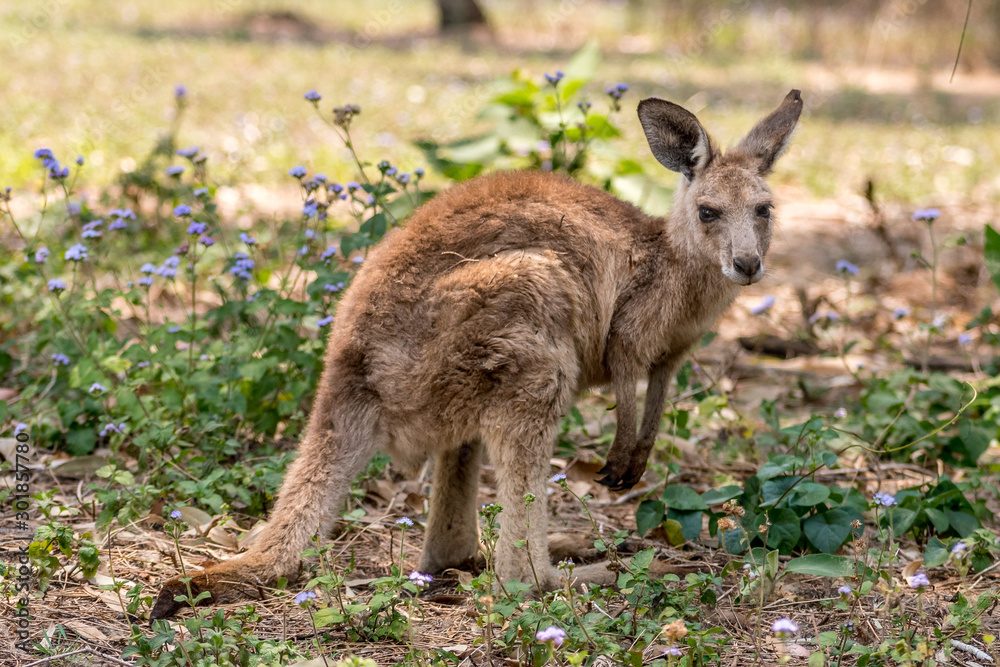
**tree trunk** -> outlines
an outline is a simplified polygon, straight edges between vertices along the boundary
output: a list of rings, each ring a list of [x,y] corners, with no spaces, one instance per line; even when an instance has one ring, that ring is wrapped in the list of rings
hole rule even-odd
[[[440,28],[441,32],[456,31],[466,31],[476,25],[485,25],[487,21],[485,16],[475,0],[437,0],[440,12]]]

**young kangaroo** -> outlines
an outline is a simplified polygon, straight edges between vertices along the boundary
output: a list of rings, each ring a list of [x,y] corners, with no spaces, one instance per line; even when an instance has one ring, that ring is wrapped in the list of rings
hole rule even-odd
[[[435,457],[431,505],[420,569],[428,573],[471,562],[478,553],[477,494],[480,461],[484,448],[495,467],[501,527],[495,566],[502,580],[534,581],[531,564],[543,588],[559,586],[557,570],[550,564],[547,543],[546,483],[559,420],[584,388],[611,383],[617,399],[617,431],[601,481],[617,490],[632,486],[641,478],[661,419],[667,384],[682,358],[735,299],[740,287],[760,280],[771,235],[771,193],[764,179],[785,147],[803,107],[799,92],[793,89],[777,109],[758,123],[740,143],[724,154],[712,142],[695,116],[677,105],[654,97],[640,102],[638,114],[652,153],[664,167],[683,174],[669,218],[654,218],[605,192],[561,176],[537,172],[508,172],[479,177],[446,191],[419,209],[405,227],[392,230],[369,257],[341,301],[326,352],[325,367],[299,456],[288,472],[266,530],[248,552],[194,574],[190,586],[195,595],[207,590],[216,604],[255,596],[280,577],[294,578],[311,537],[335,519],[352,482],[377,450],[390,453],[396,463],[413,470],[429,456]],[[163,585],[150,618],[168,617],[180,606],[173,597],[187,593],[186,585],[175,578]],[[641,429],[636,432],[636,384],[644,375],[649,380]],[[591,568],[584,578],[611,580],[605,568]],[[537,500],[526,507],[527,492]]]

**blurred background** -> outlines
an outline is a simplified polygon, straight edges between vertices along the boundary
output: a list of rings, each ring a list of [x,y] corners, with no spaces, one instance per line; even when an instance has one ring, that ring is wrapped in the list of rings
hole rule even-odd
[[[534,79],[565,66],[572,54],[589,43],[601,52],[593,77],[597,92],[620,81],[631,85],[619,123],[633,155],[647,167],[653,164],[632,114],[637,100],[653,94],[687,105],[725,145],[794,87],[802,89],[807,108],[801,128],[776,178],[815,199],[858,195],[871,177],[886,201],[970,205],[996,203],[999,194],[1000,2],[974,2],[955,77],[950,81],[969,3],[960,0],[810,1],[783,0],[675,1],[641,0],[369,0],[365,2],[250,0],[104,2],[79,0],[5,1],[0,12],[0,176],[6,184],[23,188],[40,174],[30,152],[39,145],[87,159],[87,181],[96,188],[133,169],[175,119],[174,89],[184,85],[189,102],[178,140],[203,147],[221,184],[289,185],[286,170],[300,162],[345,179],[351,171],[342,147],[301,96],[311,88],[323,93],[323,109],[353,102],[364,110],[353,136],[360,153],[410,169],[423,165],[415,139],[447,141],[476,134],[486,122],[479,113],[496,94],[496,83],[515,71]]]

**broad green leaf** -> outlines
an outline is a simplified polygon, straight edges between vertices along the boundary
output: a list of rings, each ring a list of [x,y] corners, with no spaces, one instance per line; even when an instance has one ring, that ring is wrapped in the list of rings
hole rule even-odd
[[[636,509],[636,518],[637,530],[641,538],[663,521],[665,509],[664,503],[660,501],[647,499],[641,502]]]
[[[697,539],[701,532],[704,513],[701,511],[680,511],[670,508],[667,512],[666,517],[679,523],[682,528],[684,539],[693,541]]]
[[[944,564],[948,560],[949,554],[949,548],[936,536],[932,536],[927,544],[924,555],[924,563],[925,567],[936,567]]]
[[[796,547],[801,537],[801,521],[798,515],[791,509],[782,508],[771,510],[767,513],[768,518],[772,524],[768,531],[767,538],[767,546],[787,556]]]
[[[883,526],[888,526],[892,528],[894,535],[899,536],[905,534],[912,526],[917,517],[918,513],[913,510],[897,506],[892,506],[887,512],[882,521]]]
[[[577,51],[566,65],[564,71],[567,80],[577,80],[588,81],[593,77],[600,62],[601,58],[601,53],[599,45],[597,41],[592,39],[584,46]]]
[[[804,481],[797,485],[791,493],[790,503],[796,505],[804,507],[811,507],[825,502],[830,496],[830,491],[829,487],[819,483],[811,481]]]
[[[791,455],[776,455],[769,457],[767,462],[762,465],[758,471],[757,476],[762,482],[787,473],[793,470],[797,462],[795,457]]]
[[[851,535],[852,529],[851,522],[855,519],[861,520],[861,516],[848,508],[833,508],[804,520],[803,527],[806,537],[813,546],[820,551],[832,555]]]
[[[786,571],[791,572],[818,576],[833,577],[850,577],[855,575],[859,565],[853,558],[825,553],[821,554],[811,554],[792,559],[786,565]]]
[[[708,505],[716,504],[728,501],[740,496],[742,492],[741,486],[735,485],[728,485],[717,489],[710,489],[701,495],[702,500]]]
[[[791,494],[788,490],[792,487],[802,483],[802,478],[798,476],[781,476],[763,482],[762,487],[762,500],[759,507],[769,507],[774,506],[781,498],[783,503],[787,503]]]
[[[958,511],[950,509],[945,509],[944,512],[948,519],[952,528],[962,538],[968,537],[972,532],[981,527],[980,522],[972,515],[966,512]]]
[[[663,527],[671,546],[678,547],[684,544],[685,539],[682,525],[677,521],[673,519],[665,519],[663,523]]]
[[[925,507],[923,510],[928,517],[938,533],[942,533],[948,530],[950,523],[946,515],[943,511],[929,507]]]
[[[662,499],[666,506],[672,509],[685,511],[702,510],[708,510],[708,505],[702,497],[695,491],[689,487],[681,485],[668,485],[663,492]]]

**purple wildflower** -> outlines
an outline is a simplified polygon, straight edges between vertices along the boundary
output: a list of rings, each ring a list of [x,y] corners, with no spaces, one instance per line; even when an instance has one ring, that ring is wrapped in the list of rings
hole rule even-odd
[[[930,582],[926,574],[927,573],[919,572],[909,578],[908,583],[911,588],[916,589],[920,589],[930,585]]]
[[[304,99],[311,102],[319,102],[323,97],[315,90],[311,90],[304,94]]]
[[[192,235],[199,235],[203,234],[207,231],[208,227],[206,223],[196,221],[192,221],[187,229],[187,234]]]
[[[179,149],[175,152],[179,156],[187,158],[192,158],[199,152],[199,148],[193,145],[186,148]]]
[[[42,264],[46,262],[50,254],[49,248],[43,246],[37,250],[35,254],[35,263]]]
[[[209,236],[203,234],[197,241],[206,247],[210,247],[215,244],[214,240]]]
[[[317,597],[316,593],[312,591],[304,591],[295,596],[294,604],[301,605]]]
[[[179,510],[175,509],[170,512],[170,518],[175,520],[178,519],[182,518],[182,514]]]
[[[305,176],[307,172],[306,168],[300,165],[294,167],[289,170],[288,174],[293,177],[301,180]]]
[[[180,165],[173,165],[165,168],[165,173],[169,176],[173,177],[177,177],[181,175],[184,171],[184,167]]]
[[[106,391],[106,387],[95,381],[90,387],[88,391],[92,394],[97,393],[102,393]]]
[[[912,220],[917,221],[921,221],[932,222],[939,217],[941,214],[940,210],[935,208],[919,209],[912,216]]]
[[[760,315],[768,311],[775,303],[775,297],[771,295],[765,295],[758,305],[754,306],[751,310],[751,315]]]
[[[551,642],[555,646],[561,646],[564,642],[567,636],[565,630],[553,625],[545,628],[536,632],[536,639],[540,642],[547,643]]]
[[[772,631],[776,633],[797,633],[799,629],[798,625],[789,618],[779,618],[772,626]]]
[[[183,217],[190,216],[192,212],[191,206],[184,204],[176,206],[173,210],[173,214],[178,217]]]
[[[54,278],[49,280],[47,284],[48,288],[51,292],[57,292],[62,291],[66,289],[66,283],[62,279]]]
[[[562,71],[556,71],[555,74],[544,74],[544,77],[549,84],[553,86],[558,86],[559,82],[563,79],[565,75]]]
[[[64,354],[60,353],[56,353],[51,355],[54,365],[59,365],[68,366],[70,362],[69,358]]]
[[[75,244],[66,251],[64,255],[64,260],[83,261],[88,259],[88,251],[85,245],[79,244]]]
[[[836,265],[836,269],[838,273],[853,275],[857,275],[859,271],[858,267],[850,262],[846,260],[839,260]]]
[[[329,315],[322,318],[317,321],[317,325],[320,327],[325,327],[332,323],[334,319],[333,315]]]
[[[885,493],[875,493],[873,497],[873,504],[885,507],[887,508],[895,505],[896,501],[893,495]]]

